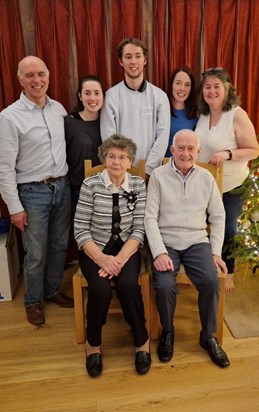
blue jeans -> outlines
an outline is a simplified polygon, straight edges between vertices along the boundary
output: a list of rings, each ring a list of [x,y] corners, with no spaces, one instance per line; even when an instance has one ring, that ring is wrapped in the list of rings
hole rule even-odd
[[[245,200],[241,199],[239,194],[233,194],[229,192],[223,193],[223,202],[226,214],[225,229],[225,235],[223,247],[222,257],[226,264],[227,265],[228,273],[232,274],[234,272],[235,258],[228,258],[229,253],[230,253],[227,247],[231,239],[237,232],[237,222],[238,218],[241,213],[244,201]]]
[[[19,184],[18,189],[21,202],[27,215],[27,225],[22,235],[23,245],[25,253],[23,270],[25,290],[24,303],[26,307],[36,303],[41,302],[43,298],[50,298],[59,291],[63,276],[69,236],[71,213],[71,201],[70,184],[67,177],[64,177],[52,184],[36,183],[38,182]]]
[[[198,292],[198,303],[200,319],[202,328],[200,337],[205,341],[214,335],[217,329],[217,313],[219,297],[219,280],[215,264],[212,255],[210,243],[198,243],[184,250],[175,250],[169,247],[166,247],[168,253],[174,264],[174,270],[162,272],[158,271],[153,267],[153,283],[156,293],[156,303],[159,314],[162,327],[165,332],[174,331],[173,321],[176,304],[176,298],[178,291],[176,283],[176,279],[181,263],[185,266],[185,270]]]

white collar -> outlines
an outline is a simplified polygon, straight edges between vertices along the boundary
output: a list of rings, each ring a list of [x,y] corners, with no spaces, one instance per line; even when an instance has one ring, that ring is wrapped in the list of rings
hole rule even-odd
[[[117,192],[122,188],[124,190],[128,192],[129,190],[129,173],[126,172],[124,181],[123,182],[120,187],[116,187],[112,182],[110,179],[107,169],[106,168],[101,172],[101,176],[107,189],[110,189],[112,193]]]

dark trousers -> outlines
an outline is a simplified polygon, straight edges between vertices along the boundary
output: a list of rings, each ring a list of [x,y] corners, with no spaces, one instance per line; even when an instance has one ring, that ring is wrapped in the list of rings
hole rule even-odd
[[[79,256],[79,261],[82,272],[88,283],[88,300],[86,308],[87,316],[86,338],[91,346],[97,346],[101,345],[102,339],[102,327],[106,322],[108,311],[112,296],[111,281],[108,277],[104,278],[99,276],[98,271],[101,268],[81,250]],[[123,267],[121,272],[118,277],[114,276],[113,280],[116,284],[116,291],[126,321],[130,326],[133,333],[134,343],[136,347],[142,346],[148,339],[148,334],[145,326],[144,307],[141,293],[141,289],[138,283],[138,279],[140,271],[140,252],[135,252]]]
[[[232,274],[234,272],[235,258],[229,258],[228,256],[230,253],[227,247],[231,239],[237,232],[237,221],[242,209],[244,201],[245,200],[241,199],[239,194],[233,194],[229,192],[223,193],[223,202],[226,214],[225,231],[225,235],[223,247],[222,257],[226,264],[227,265],[228,273]]]
[[[202,328],[201,333],[202,339],[206,340],[213,336],[217,328],[217,312],[219,297],[219,280],[215,264],[212,256],[210,243],[198,243],[185,250],[177,251],[167,246],[168,253],[174,264],[174,271],[159,272],[153,266],[153,283],[156,293],[156,302],[161,324],[164,331],[168,332],[173,330],[173,324],[177,293],[176,276],[179,271],[180,265],[182,262],[188,275],[198,291],[198,303],[200,319]]]

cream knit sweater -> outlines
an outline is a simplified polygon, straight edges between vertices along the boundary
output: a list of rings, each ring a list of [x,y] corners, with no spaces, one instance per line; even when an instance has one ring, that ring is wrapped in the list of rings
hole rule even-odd
[[[184,250],[194,244],[204,242],[211,243],[213,254],[221,256],[221,252],[224,236],[225,214],[223,203],[216,183],[213,176],[206,169],[196,166],[184,182],[181,176],[172,168],[170,160],[167,164],[156,168],[152,173],[149,181],[144,223],[146,233],[152,254],[154,259],[159,255],[163,253],[167,253],[166,246],[172,247],[177,250]],[[210,222],[210,229],[211,233],[209,239],[207,233],[207,222]]]

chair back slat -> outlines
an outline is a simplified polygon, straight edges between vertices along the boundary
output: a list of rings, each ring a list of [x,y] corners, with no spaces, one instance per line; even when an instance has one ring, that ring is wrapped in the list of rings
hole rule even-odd
[[[99,173],[104,170],[104,166],[103,164],[96,166],[92,167],[92,161],[89,159],[85,159],[84,162],[85,177],[89,177]],[[144,181],[146,181],[145,166],[145,160],[140,159],[142,160],[139,160],[138,166],[133,166],[129,169],[129,173],[133,175],[142,177]]]

